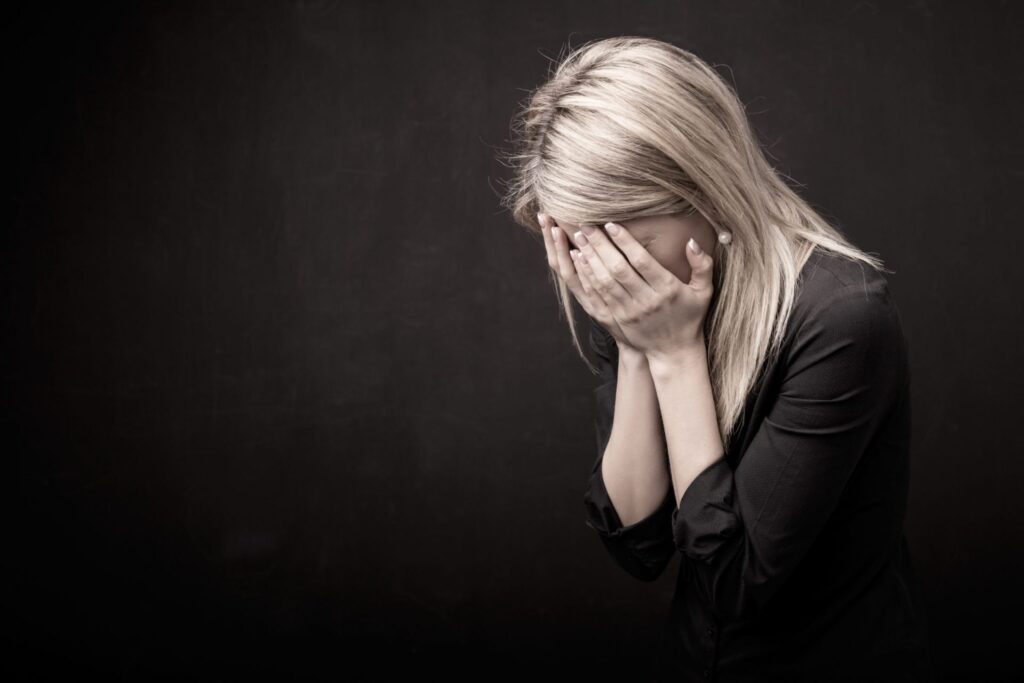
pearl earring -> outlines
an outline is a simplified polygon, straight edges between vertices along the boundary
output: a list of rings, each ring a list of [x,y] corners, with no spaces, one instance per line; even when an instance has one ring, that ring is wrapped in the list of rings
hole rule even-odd
[[[731,232],[727,230],[724,230],[718,233],[718,241],[724,245],[728,245],[732,240],[732,236]]]

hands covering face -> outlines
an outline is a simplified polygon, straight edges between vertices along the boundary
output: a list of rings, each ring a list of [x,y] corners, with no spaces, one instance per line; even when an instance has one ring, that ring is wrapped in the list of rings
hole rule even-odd
[[[586,312],[608,330],[620,345],[641,351],[649,357],[668,356],[704,343],[703,324],[713,295],[713,259],[691,239],[685,251],[691,270],[690,283],[685,283],[664,267],[620,224],[605,223],[607,233],[592,225],[583,225],[573,237],[579,249],[572,249],[567,235],[550,216],[540,213],[537,218],[541,226],[550,267],[560,275]]]

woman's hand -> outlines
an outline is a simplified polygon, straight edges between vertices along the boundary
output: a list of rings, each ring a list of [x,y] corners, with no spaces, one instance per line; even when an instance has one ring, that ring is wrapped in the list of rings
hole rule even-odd
[[[576,242],[580,247],[575,269],[592,305],[610,313],[628,344],[640,350],[649,358],[670,357],[704,345],[704,322],[713,294],[713,258],[702,251],[692,238],[685,251],[692,273],[689,283],[685,283],[665,268],[621,226],[610,222],[605,226],[611,237],[595,227],[586,235],[589,225],[576,235]]]
[[[569,253],[571,245],[565,232],[560,228],[556,229],[553,234],[554,221],[550,216],[540,213],[537,218],[541,226],[549,265],[562,279],[588,315],[604,327],[614,338],[620,349],[632,349],[631,345],[623,333],[604,300],[589,284],[585,285],[580,278],[572,258]]]

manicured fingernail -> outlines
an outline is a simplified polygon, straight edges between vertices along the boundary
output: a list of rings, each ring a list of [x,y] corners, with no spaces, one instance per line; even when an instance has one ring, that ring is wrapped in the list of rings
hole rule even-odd
[[[619,235],[620,227],[616,224],[611,222],[607,222],[604,226],[610,235],[615,236]]]
[[[552,236],[553,239],[557,240],[558,236],[559,228],[556,226],[554,226],[550,229]]]
[[[577,231],[574,235],[575,240],[578,246],[581,248],[587,245],[589,241],[582,231]]]
[[[595,226],[589,224],[585,224],[582,226],[582,231],[588,236],[592,234],[596,230]]]
[[[692,237],[691,237],[688,243],[691,249],[695,254],[699,255],[703,252],[700,247]]]

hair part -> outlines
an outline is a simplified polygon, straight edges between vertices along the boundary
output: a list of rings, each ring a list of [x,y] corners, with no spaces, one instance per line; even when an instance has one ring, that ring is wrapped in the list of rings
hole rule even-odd
[[[705,323],[710,375],[723,444],[740,425],[747,396],[759,379],[759,372],[778,354],[795,298],[801,269],[816,246],[887,272],[880,259],[857,248],[784,182],[780,174],[768,163],[735,92],[714,69],[689,51],[653,38],[624,36],[591,41],[561,57],[545,82],[529,94],[512,119],[516,149],[504,156],[514,171],[501,202],[518,224],[542,239],[536,214],[541,211],[571,223],[623,222],[658,215],[699,211],[717,232],[731,231],[732,242],[715,246],[715,293]],[[577,351],[586,362],[572,310],[572,294],[556,272],[550,273]]]

